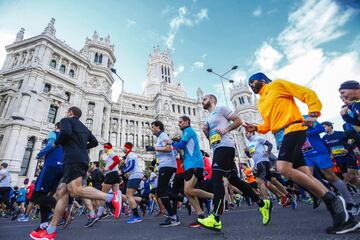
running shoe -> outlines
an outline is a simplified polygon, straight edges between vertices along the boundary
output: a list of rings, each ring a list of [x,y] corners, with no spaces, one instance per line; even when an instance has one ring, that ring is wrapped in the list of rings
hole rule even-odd
[[[197,228],[202,226],[197,222],[192,222],[194,223],[190,223],[189,226],[191,228]]]
[[[198,217],[197,222],[203,226],[204,227],[211,230],[215,231],[220,232],[222,228],[222,224],[221,221],[216,221],[215,216],[212,214],[211,213],[208,217],[203,219],[199,218]]]
[[[92,218],[89,217],[87,223],[83,226],[86,228],[93,226],[93,225],[100,219],[96,217]]]
[[[348,220],[348,221],[343,224],[342,224],[338,226],[333,226],[326,229],[327,233],[330,234],[343,234],[348,233],[354,231],[358,229],[360,229],[360,223],[354,220],[355,219],[351,216]]]
[[[114,192],[114,195],[111,201],[112,204],[114,208],[114,215],[115,219],[118,219],[120,215],[122,203],[122,194],[120,190],[116,192]]]
[[[321,199],[317,198],[313,198],[313,209],[315,209],[319,208],[319,207],[321,204]]]
[[[25,215],[17,219],[18,222],[26,222],[30,221],[30,220],[29,216],[25,216]]]
[[[54,240],[56,236],[56,232],[52,233],[53,234],[48,234],[46,230],[40,230],[38,231],[34,231],[29,234],[29,235],[32,239],[39,240]]]
[[[107,213],[104,213],[100,216],[98,216],[99,221],[101,221],[105,219],[109,216],[110,216],[109,212],[105,212]]]
[[[170,218],[172,217],[167,217],[163,223],[160,223],[160,227],[169,227],[178,226],[180,223],[179,219],[177,216],[176,219]]]
[[[263,219],[263,225],[267,225],[269,223],[271,216],[272,206],[272,202],[269,200],[265,200],[267,199],[263,200],[264,204],[264,206],[263,207],[259,207],[259,211],[261,212]]]
[[[11,218],[11,222],[12,221],[16,220],[21,211],[19,210],[21,209],[16,209],[16,211],[15,209]]]
[[[359,204],[347,204],[347,212],[353,214],[351,215],[355,216],[359,215],[360,211],[360,207]]]
[[[349,215],[347,211],[346,212],[346,207],[345,200],[340,196],[336,196],[331,202],[330,206],[328,207],[328,211],[329,210],[333,220],[333,225],[334,227],[341,226],[348,222],[349,218]]]
[[[290,198],[291,207],[294,211],[297,207],[297,196],[294,194],[292,194]]]
[[[132,217],[131,218],[127,220],[127,223],[133,224],[131,223],[137,223],[142,221],[142,219],[139,215],[139,217],[134,216]]]

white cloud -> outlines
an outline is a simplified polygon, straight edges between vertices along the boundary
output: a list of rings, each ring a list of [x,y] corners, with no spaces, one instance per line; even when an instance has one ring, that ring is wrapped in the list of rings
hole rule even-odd
[[[283,56],[280,52],[276,50],[269,44],[265,42],[255,53],[256,60],[256,64],[262,69],[266,70],[270,70],[274,68],[279,61],[283,58]]]
[[[183,65],[179,65],[179,66],[174,72],[174,77],[176,77],[184,71],[185,67]]]
[[[252,13],[253,16],[258,17],[262,15],[262,10],[260,6],[256,8]]]
[[[242,70],[238,69],[237,70],[233,72],[230,79],[235,81],[236,82],[240,82],[248,80],[246,78],[246,72]]]
[[[207,10],[208,9],[202,9],[196,14],[195,18],[190,17],[189,15],[188,9],[184,6],[178,9],[178,15],[170,20],[169,24],[170,28],[170,29],[166,38],[165,39],[166,44],[169,49],[172,49],[176,35],[182,25],[183,26],[191,27],[201,22],[205,19],[208,19]]]
[[[0,32],[0,70],[3,66],[3,64],[5,60],[6,56],[7,52],[6,54],[5,46],[6,46],[14,42],[16,36],[13,34],[8,33],[4,32]]]
[[[136,21],[129,19],[127,19],[127,25],[126,23],[127,28],[131,28],[132,26],[136,24]]]
[[[341,52],[330,52],[320,46],[321,44],[336,40],[347,33],[341,29],[356,12],[350,8],[346,9],[339,7],[335,1],[327,0],[316,1],[314,0],[309,0],[289,15],[288,24],[275,40],[276,48],[268,42],[263,43],[256,52],[253,66],[258,70],[265,72],[274,79],[279,78],[286,79],[299,84],[308,86],[316,92],[323,104],[322,115],[321,120],[330,119],[338,119],[340,108],[342,104],[339,98],[338,87],[343,81],[351,79],[357,79],[360,74],[360,53],[359,49],[360,35],[356,36],[351,46]],[[307,113],[307,108],[304,104],[300,104],[302,113]]]
[[[196,15],[195,23],[196,21],[196,23],[200,23],[202,21],[206,19],[208,19],[208,9],[204,8],[206,9],[201,9]]]
[[[200,61],[196,61],[196,63],[195,61],[193,65],[194,67],[195,68],[199,69],[203,68],[204,64],[204,62]]]

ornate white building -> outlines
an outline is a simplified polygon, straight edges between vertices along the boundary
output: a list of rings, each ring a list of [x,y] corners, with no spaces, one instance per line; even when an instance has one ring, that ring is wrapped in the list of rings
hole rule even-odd
[[[153,155],[145,153],[144,147],[153,144],[155,140],[150,130],[151,121],[158,120],[163,122],[168,133],[173,136],[179,133],[178,127],[178,116],[187,115],[191,118],[191,125],[198,132],[202,148],[209,150],[207,139],[200,130],[200,122],[205,119],[200,100],[203,93],[198,88],[197,99],[189,98],[180,83],[175,81],[173,63],[168,49],[161,53],[159,47],[154,48],[149,57],[147,68],[147,79],[144,85],[144,91],[142,95],[125,92],[121,93],[118,102],[111,102],[111,87],[115,80],[112,74],[111,70],[116,60],[114,53],[114,45],[111,44],[109,36],[101,39],[95,31],[91,39],[86,38],[84,46],[80,51],[75,50],[56,37],[55,19],[51,19],[48,25],[40,35],[24,39],[24,28],[20,30],[14,42],[6,47],[7,55],[2,69],[0,73],[0,160],[8,162],[13,184],[20,184],[26,176],[31,179],[35,178],[42,161],[35,158],[37,152],[45,145],[48,132],[54,130],[54,124],[64,117],[69,106],[78,106],[84,111],[81,119],[93,133],[100,143],[111,142],[117,152],[126,141],[133,142],[136,151],[143,160],[153,159]],[[259,119],[256,108],[251,101],[251,93],[241,85],[232,88],[231,98],[237,113],[247,120]],[[102,157],[101,145],[89,152],[92,162]],[[237,133],[240,152],[244,146],[243,133]]]

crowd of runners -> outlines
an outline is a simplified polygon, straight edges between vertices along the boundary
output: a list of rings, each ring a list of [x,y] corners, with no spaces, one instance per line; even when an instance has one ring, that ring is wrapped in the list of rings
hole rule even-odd
[[[140,159],[133,151],[133,143],[127,142],[122,146],[123,154],[117,154],[110,143],[102,144],[106,157],[104,162],[92,162],[88,156],[88,150],[99,145],[98,141],[80,120],[82,112],[77,106],[69,108],[67,116],[55,125],[55,130],[49,133],[47,144],[37,155],[37,159],[44,158],[44,164],[37,180],[30,183],[27,178],[21,188],[11,186],[7,162],[2,162],[0,166],[0,178],[1,216],[21,222],[40,219],[38,227],[28,235],[33,239],[51,240],[56,238],[59,225],[66,229],[76,215],[86,214],[88,218],[83,227],[89,227],[110,216],[118,220],[121,215],[128,216],[126,223],[139,225],[145,215],[164,217],[164,221],[159,221],[159,227],[174,227],[182,223],[177,210],[184,208],[189,214],[196,213],[190,227],[203,227],[216,231],[222,231],[221,215],[228,209],[244,202],[259,208],[259,224],[267,225],[271,220],[272,209],[275,204],[295,209],[299,201],[312,205],[315,210],[323,202],[334,223],[325,229],[328,234],[343,234],[360,228],[360,223],[353,218],[360,213],[360,206],[353,197],[360,189],[359,167],[360,163],[360,83],[352,80],[341,83],[339,94],[344,103],[340,113],[344,121],[343,131],[335,131],[331,122],[319,122],[322,105],[315,92],[308,88],[283,80],[270,80],[264,73],[256,73],[249,78],[249,86],[255,94],[259,94],[258,109],[263,120],[262,124],[244,122],[229,108],[217,105],[217,97],[211,94],[203,96],[202,105],[207,114],[201,129],[210,141],[211,153],[200,149],[198,134],[191,126],[191,119],[187,116],[179,117],[178,125],[182,133],[181,137],[171,137],[167,134],[161,121],[152,121],[151,130],[157,140],[155,146],[146,146],[146,152],[154,152],[155,160],[145,169],[140,168]],[[231,132],[242,127],[246,130],[247,146],[243,151],[251,159],[253,164],[235,163],[236,144]],[[308,113],[302,116],[294,98],[308,105]],[[261,136],[270,130],[276,139],[276,146]],[[271,153],[277,147],[278,157]]]

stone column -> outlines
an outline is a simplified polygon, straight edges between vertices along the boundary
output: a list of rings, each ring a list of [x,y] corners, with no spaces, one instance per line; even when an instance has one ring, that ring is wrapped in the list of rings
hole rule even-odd
[[[8,109],[9,108],[10,100],[11,102],[11,97],[9,96],[8,95],[5,101],[7,101],[5,103],[5,107],[3,109],[2,114],[1,112],[1,117],[5,117]]]
[[[33,152],[31,157],[27,174],[27,178],[28,177],[30,181],[35,179],[35,174],[38,161],[36,158],[37,153],[41,150],[42,143],[43,139],[37,138],[34,147]]]
[[[27,94],[23,94],[22,96],[19,112],[20,115],[25,115],[29,105],[31,96]]]

